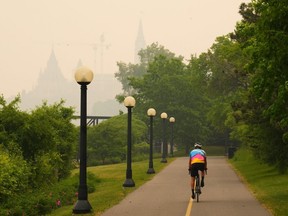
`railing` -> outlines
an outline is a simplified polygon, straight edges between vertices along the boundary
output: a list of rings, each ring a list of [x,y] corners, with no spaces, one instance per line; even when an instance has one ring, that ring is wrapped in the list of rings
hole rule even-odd
[[[98,125],[100,120],[105,120],[111,118],[111,116],[87,116],[87,121],[88,119],[87,124],[87,126],[91,126],[91,125],[93,126]],[[74,116],[75,120],[77,118],[80,118],[80,116]]]

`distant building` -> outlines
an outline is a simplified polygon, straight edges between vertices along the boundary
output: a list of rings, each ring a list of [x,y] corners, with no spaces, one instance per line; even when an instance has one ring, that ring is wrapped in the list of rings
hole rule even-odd
[[[74,81],[70,81],[66,80],[61,71],[54,50],[52,50],[45,69],[40,72],[36,86],[30,92],[23,91],[21,94],[21,101],[20,108],[24,110],[33,110],[37,106],[41,106],[44,100],[49,104],[58,103],[61,99],[65,100],[65,105],[74,107],[76,110],[76,115],[80,110],[80,86]],[[121,92],[122,87],[120,82],[115,78],[114,74],[94,74],[94,80],[88,85],[87,100],[87,115],[100,115],[109,116],[118,115],[120,110],[125,110],[123,104],[119,104],[115,99],[115,96]],[[135,42],[135,64],[139,63],[140,59],[138,53],[140,50],[146,48],[146,44],[143,31],[142,21],[140,20],[138,28],[138,33]],[[75,69],[82,65],[81,59],[74,68]],[[102,42],[104,43],[104,38],[102,38]]]
[[[146,48],[146,44],[143,31],[142,20],[141,21],[140,19],[138,28],[138,32],[135,42],[135,48],[134,59],[134,63],[136,64],[140,63],[140,58],[138,54],[141,49],[145,49]]]
[[[60,101],[63,98],[70,106],[76,106],[73,102],[73,98],[77,91],[76,84],[74,85],[65,79],[58,65],[54,51],[52,50],[46,66],[45,70],[40,72],[37,83],[34,89],[28,92],[22,92],[21,97],[22,102],[21,103],[21,109],[32,109],[36,106],[40,105],[46,100],[49,104]]]
[[[20,107],[25,110],[30,110],[38,106],[42,105],[43,101],[47,101],[50,104],[57,102],[64,98],[65,102],[65,105],[74,107],[79,114],[80,98],[80,86],[75,82],[66,80],[63,75],[59,67],[54,50],[52,50],[46,66],[45,70],[40,72],[37,84],[34,89],[28,92],[22,92],[21,97],[21,102]],[[122,107],[115,99],[115,97],[121,90],[121,84],[116,79],[113,74],[94,74],[94,80],[88,85],[87,100],[87,114],[92,115],[117,115]],[[81,65],[82,61],[79,61],[75,69]],[[96,105],[105,106],[100,108]],[[108,109],[104,107],[108,105]]]

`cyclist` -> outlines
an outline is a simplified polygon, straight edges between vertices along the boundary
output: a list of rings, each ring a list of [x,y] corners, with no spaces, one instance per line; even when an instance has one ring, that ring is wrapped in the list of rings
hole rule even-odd
[[[204,175],[205,177],[204,169],[206,172],[207,168],[207,163],[206,152],[202,149],[202,145],[199,143],[195,143],[194,145],[194,149],[190,152],[189,161],[189,167],[188,169],[191,176],[191,182],[192,196],[193,200],[195,198],[194,187],[195,181],[195,177],[198,173],[199,169],[201,172],[201,187],[204,187]]]

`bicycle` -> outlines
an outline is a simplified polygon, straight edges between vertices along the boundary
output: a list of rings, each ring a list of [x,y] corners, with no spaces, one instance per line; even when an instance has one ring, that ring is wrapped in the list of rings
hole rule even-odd
[[[198,170],[197,175],[195,177],[194,182],[195,180],[194,185],[194,194],[197,196],[193,197],[192,195],[192,199],[196,198],[196,201],[199,202],[199,198],[201,193],[202,193],[201,188],[201,183],[200,183],[201,181],[199,175],[200,170]],[[191,168],[189,168],[188,171],[189,171],[189,175],[191,175]],[[205,173],[207,176],[207,169],[205,169]]]
[[[196,197],[196,201],[199,202],[199,198],[201,193],[201,188],[200,183],[199,172],[195,177],[195,188],[194,189]]]
[[[199,202],[199,199],[201,192],[202,194],[201,187],[199,174],[199,170],[196,176],[195,175],[195,180],[194,189],[196,197],[195,197],[197,202]],[[205,170],[205,174],[207,175],[207,170]]]

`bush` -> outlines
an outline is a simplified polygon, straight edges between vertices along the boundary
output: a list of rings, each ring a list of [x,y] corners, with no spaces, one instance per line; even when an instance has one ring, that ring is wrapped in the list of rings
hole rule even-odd
[[[135,144],[133,147],[133,154],[138,155],[149,154],[149,150],[150,148],[149,144],[145,143],[147,142],[143,142],[141,143]]]
[[[27,192],[17,196],[10,197],[5,203],[1,203],[0,208],[0,215],[7,215],[20,216],[25,215],[34,216],[45,215],[52,212],[55,209],[61,206],[69,205],[74,204],[77,200],[77,193],[79,181],[79,176],[78,174],[66,179],[61,181],[50,188],[42,189],[38,191],[33,191]],[[95,191],[95,184],[100,181],[94,174],[88,172],[87,177],[88,193],[91,193]],[[58,206],[57,204],[58,199],[62,205]]]
[[[105,164],[121,162],[126,159],[127,145],[127,139],[126,141],[127,133],[127,115],[120,115],[109,119],[102,122],[98,125],[88,128],[87,135],[87,144],[88,148],[87,152],[88,156],[87,161],[88,166],[100,164],[98,163],[101,162],[101,164]],[[145,147],[142,145],[138,146],[135,144],[144,142],[147,129],[145,123],[139,120],[135,116],[132,120],[132,133],[133,149],[138,153],[145,151]]]
[[[30,171],[25,160],[19,156],[15,155],[9,155],[9,153],[0,148],[0,168],[1,166],[0,173],[0,201],[4,201],[10,197],[24,190],[28,187],[28,180]]]

